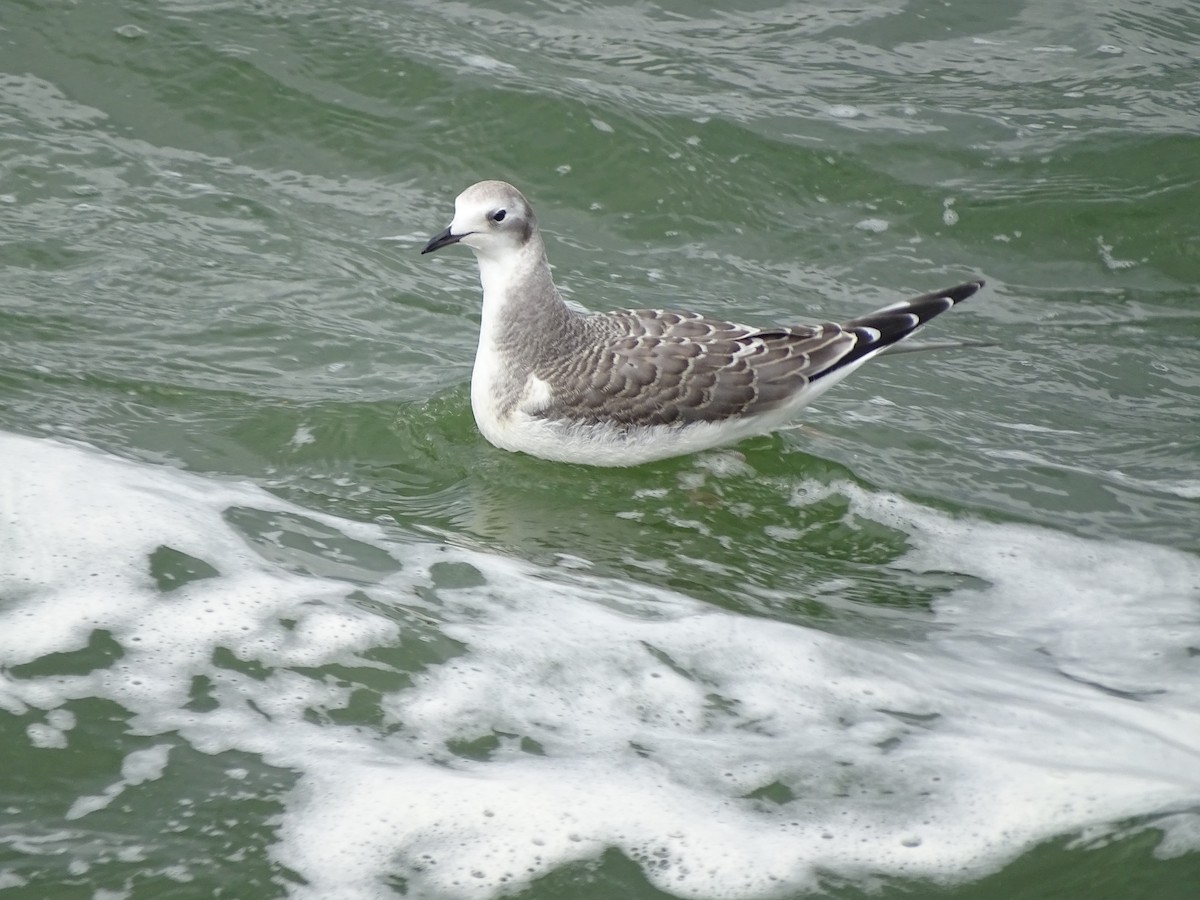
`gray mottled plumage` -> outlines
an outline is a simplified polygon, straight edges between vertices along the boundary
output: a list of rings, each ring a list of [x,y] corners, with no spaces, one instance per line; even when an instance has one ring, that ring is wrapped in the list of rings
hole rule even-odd
[[[459,195],[453,225],[428,243],[424,253],[461,240],[477,252],[484,291],[484,312],[471,399],[481,430],[496,445],[549,458],[605,465],[625,465],[715,446],[785,424],[799,409],[864,362],[912,334],[922,324],[974,294],[984,282],[972,281],[893,305],[846,322],[758,329],[675,310],[624,310],[590,315],[569,309],[554,286],[531,208],[517,189],[501,182],[482,182]]]

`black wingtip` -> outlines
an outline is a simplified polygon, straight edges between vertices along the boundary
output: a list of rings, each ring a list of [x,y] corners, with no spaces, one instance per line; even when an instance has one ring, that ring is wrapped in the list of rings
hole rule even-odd
[[[985,286],[986,282],[982,279],[972,280],[937,293],[937,295],[948,297],[952,302],[956,304],[972,296]]]
[[[894,340],[902,339],[907,333],[957,304],[977,293],[985,284],[984,279],[976,279],[955,286],[921,295],[895,303],[854,319],[847,323],[847,327],[865,326],[878,327],[881,320],[898,319],[902,320],[909,317],[915,317],[916,321],[908,328],[894,328],[885,330],[895,333]]]
[[[983,278],[958,284],[954,286],[914,297],[878,311],[880,313],[890,310],[910,309],[920,315],[922,311],[931,307],[935,310],[929,318],[944,310],[936,308],[944,305],[944,301],[949,300],[952,306],[975,295],[985,284]]]
[[[977,293],[985,284],[984,279],[976,279],[952,287],[918,296],[888,306],[845,323],[842,327],[855,333],[858,340],[854,348],[839,360],[832,368],[813,377],[820,377],[883,351],[906,339],[930,320]]]

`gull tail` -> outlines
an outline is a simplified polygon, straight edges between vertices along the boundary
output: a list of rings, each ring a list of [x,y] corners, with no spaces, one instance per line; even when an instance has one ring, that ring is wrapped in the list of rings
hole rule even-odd
[[[844,323],[843,329],[854,334],[857,340],[853,348],[838,360],[836,364],[814,377],[818,378],[837,373],[844,376],[870,358],[891,348],[911,335],[927,322],[978,292],[986,283],[979,279],[896,303]],[[911,350],[946,347],[946,342],[928,346],[913,346]],[[894,352],[905,352],[903,348]]]
[[[906,353],[947,350],[986,348],[998,346],[995,342],[966,340],[917,341],[905,340],[898,344],[894,344],[886,348],[880,354],[891,356]]]

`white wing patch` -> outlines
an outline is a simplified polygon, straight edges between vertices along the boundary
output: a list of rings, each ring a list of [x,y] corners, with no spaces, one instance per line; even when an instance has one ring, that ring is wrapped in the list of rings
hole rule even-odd
[[[522,411],[530,415],[535,415],[549,407],[553,399],[553,392],[549,383],[531,373],[527,378],[520,402],[520,407]]]

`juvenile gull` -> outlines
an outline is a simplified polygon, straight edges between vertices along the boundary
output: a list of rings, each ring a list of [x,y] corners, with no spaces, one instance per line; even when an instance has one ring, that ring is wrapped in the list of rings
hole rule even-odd
[[[894,304],[844,323],[753,328],[676,310],[622,310],[591,315],[570,309],[554,284],[536,218],[522,193],[503,181],[483,181],[459,194],[450,226],[427,243],[424,254],[461,241],[477,255],[483,292],[481,328],[471,387],[472,410],[481,433],[495,446],[552,460],[603,466],[628,466],[728,444],[787,425],[800,410],[874,356],[911,335],[919,326],[977,292],[985,282],[977,280]]]

